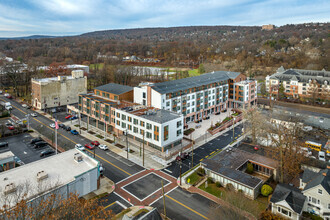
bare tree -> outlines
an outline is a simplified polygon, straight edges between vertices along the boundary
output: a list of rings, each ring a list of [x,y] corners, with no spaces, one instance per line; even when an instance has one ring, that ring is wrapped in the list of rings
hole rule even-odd
[[[243,112],[243,116],[246,121],[246,122],[244,125],[244,129],[251,132],[252,140],[252,144],[256,144],[257,142],[257,138],[263,134],[264,130],[265,123],[266,121],[266,117],[263,115],[261,113],[256,106],[253,106],[249,108],[244,110]]]
[[[11,81],[13,88],[15,96],[19,96],[18,89],[19,82],[21,81],[23,72],[23,65],[17,62],[12,62],[10,63],[6,63],[3,68],[3,70],[7,78]]]

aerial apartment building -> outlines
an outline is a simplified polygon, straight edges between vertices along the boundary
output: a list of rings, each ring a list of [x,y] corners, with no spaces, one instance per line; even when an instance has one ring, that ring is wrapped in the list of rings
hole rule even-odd
[[[266,92],[277,95],[280,87],[283,86],[285,95],[290,96],[294,98],[305,97],[317,96],[325,99],[329,99],[330,95],[330,71],[325,71],[324,69],[320,71],[312,70],[290,69],[285,70],[282,66],[277,71],[277,72],[270,76],[266,76]]]
[[[185,123],[192,121],[198,121],[213,113],[219,113],[230,107],[234,108],[239,107],[243,108],[255,104],[257,96],[257,82],[254,80],[248,80],[246,76],[240,73],[236,72],[217,71],[200,75],[201,76],[192,77],[159,83],[142,83],[137,87],[134,88],[134,102],[142,105],[170,111],[185,115]]]
[[[168,149],[180,144],[183,137],[183,116],[163,109],[159,109],[138,104],[132,102],[133,98],[133,87],[111,83],[102,86],[96,87],[93,94],[80,94],[78,108],[81,114],[87,116],[88,122],[98,128],[104,129],[107,132],[115,133],[117,136],[126,134],[131,138],[140,142],[145,142],[147,146],[157,149],[163,152]]]

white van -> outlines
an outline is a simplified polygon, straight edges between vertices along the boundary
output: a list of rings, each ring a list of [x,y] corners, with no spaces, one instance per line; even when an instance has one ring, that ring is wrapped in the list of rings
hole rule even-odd
[[[318,153],[319,160],[324,161],[325,161],[325,152],[321,151],[319,151],[319,155]]]

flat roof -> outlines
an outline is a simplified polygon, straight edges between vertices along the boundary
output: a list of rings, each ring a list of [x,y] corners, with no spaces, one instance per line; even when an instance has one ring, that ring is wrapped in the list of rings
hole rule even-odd
[[[59,77],[49,77],[51,78],[46,78],[34,79],[32,80],[39,82],[50,82],[61,81],[57,78]],[[71,76],[67,75],[69,76],[62,76],[60,77],[65,77],[66,80],[69,80],[76,79],[74,78],[70,75]]]
[[[201,86],[222,81],[226,81],[229,79],[233,79],[237,77],[240,73],[236,72],[218,71],[216,72],[206,73],[198,76],[185,78],[177,80],[168,81],[159,83],[156,83],[150,86],[153,88],[153,89],[161,94],[172,93],[170,92],[175,92]]]
[[[167,110],[159,109],[155,109],[151,111],[150,110],[148,111],[144,110],[146,111],[146,114],[142,114],[138,116],[144,118],[146,118],[145,119],[156,122],[161,124],[176,119],[180,118],[181,116],[180,114],[172,112]],[[134,112],[133,113],[134,115]]]
[[[110,93],[118,95],[134,90],[132,89],[134,88],[126,85],[117,84],[113,83],[109,83],[95,88],[93,89],[99,90]]]
[[[10,151],[5,151],[7,152],[0,153],[0,161],[4,159],[11,158],[9,157],[14,157],[15,155]]]
[[[265,166],[275,169],[277,167],[277,163],[275,160],[257,154],[249,153],[250,152],[240,150],[236,148],[231,148],[231,150],[225,150],[216,155],[210,159],[207,159],[201,162],[207,166],[205,167],[213,171],[229,178],[235,181],[243,184],[252,188],[255,188],[262,180],[258,178],[241,171],[239,169],[243,164],[249,161],[253,163],[258,163]]]
[[[97,167],[99,162],[92,158],[86,154],[76,149],[73,149],[56,155],[52,156],[8,170],[8,171],[0,173],[0,194],[2,194],[4,189],[7,184],[14,183],[15,186],[24,186],[24,184],[29,183],[29,188],[27,198],[33,199],[33,197],[39,193],[37,190],[40,185],[40,181],[37,180],[37,172],[43,171],[48,174],[48,178],[42,180],[43,186],[43,191],[47,191],[54,187],[54,185],[61,186],[74,181],[76,176],[80,175],[92,169]],[[83,160],[79,163],[74,160],[74,154],[79,153],[83,156]],[[4,201],[0,199],[0,207],[2,207]]]

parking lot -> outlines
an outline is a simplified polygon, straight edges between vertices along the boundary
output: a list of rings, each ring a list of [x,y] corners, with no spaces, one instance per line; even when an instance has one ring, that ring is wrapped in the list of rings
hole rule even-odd
[[[40,153],[43,151],[49,149],[53,149],[49,145],[35,149],[33,145],[31,144],[30,143],[33,138],[29,133],[25,133],[17,135],[8,137],[6,137],[1,139],[1,142],[8,142],[8,147],[1,149],[0,153],[4,152],[8,150],[12,151],[14,155],[18,157],[21,161],[26,164],[29,163],[39,160],[46,157],[40,157]]]

